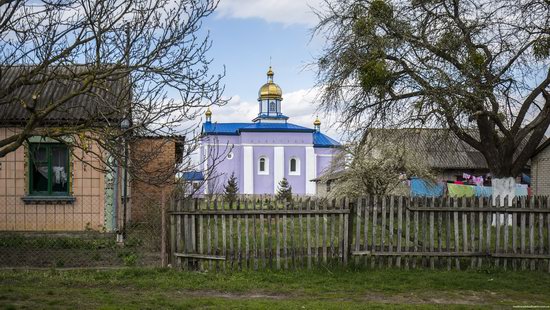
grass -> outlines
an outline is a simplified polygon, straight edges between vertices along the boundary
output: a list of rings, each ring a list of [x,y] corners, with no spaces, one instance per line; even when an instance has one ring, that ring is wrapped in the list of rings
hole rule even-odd
[[[106,309],[123,308],[240,308],[305,309],[332,308],[336,309],[355,308],[488,308],[518,305],[529,305],[550,306],[550,274],[530,272],[508,272],[493,270],[478,272],[471,271],[385,270],[345,270],[341,269],[305,271],[279,271],[215,273],[179,272],[168,269],[153,269],[134,268],[114,270],[0,270],[0,307],[9,308],[98,308]]]

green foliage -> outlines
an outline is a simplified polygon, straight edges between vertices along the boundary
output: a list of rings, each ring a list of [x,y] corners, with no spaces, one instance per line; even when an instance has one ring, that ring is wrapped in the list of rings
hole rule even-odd
[[[379,93],[380,97],[383,94],[385,87],[391,79],[392,73],[388,69],[386,64],[384,60],[368,60],[366,63],[362,64],[359,70],[359,77],[361,82],[361,86],[368,92],[376,89]]]
[[[463,45],[464,43],[462,36],[457,32],[459,31],[447,31],[442,34],[437,42],[436,46],[441,49],[444,50],[449,53],[454,54],[458,52]]]
[[[232,207],[235,202],[236,202],[238,193],[238,186],[237,179],[235,176],[234,172],[233,172],[228,180],[226,185],[224,185],[224,198],[226,202],[228,202],[230,207]]]
[[[476,50],[471,50],[468,55],[469,56],[468,60],[468,64],[477,72],[481,72],[483,70],[485,63],[486,59],[485,55],[481,52]]]
[[[540,59],[544,59],[550,57],[550,35],[546,35],[541,37],[533,43],[533,53],[536,58],[540,60]]]
[[[129,251],[125,251],[120,253],[119,252],[119,257],[122,258],[124,265],[128,267],[136,266],[138,260],[138,256],[135,252]]]
[[[393,18],[393,9],[390,4],[386,1],[382,0],[375,0],[370,4],[368,13],[370,17],[379,21],[385,22]]]
[[[284,178],[279,182],[278,186],[278,190],[276,195],[276,199],[281,202],[288,202],[292,201],[292,188],[286,178]]]

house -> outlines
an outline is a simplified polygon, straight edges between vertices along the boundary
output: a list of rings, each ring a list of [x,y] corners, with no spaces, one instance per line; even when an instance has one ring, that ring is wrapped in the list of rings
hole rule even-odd
[[[206,111],[206,120],[202,127],[200,154],[203,174],[206,180],[203,188],[205,194],[223,192],[223,186],[233,172],[238,180],[238,186],[240,194],[273,194],[277,192],[279,182],[285,177],[290,184],[294,194],[314,195],[316,191],[315,183],[311,180],[321,175],[331,163],[332,158],[340,145],[337,141],[321,132],[321,123],[318,119],[313,122],[314,128],[309,128],[290,123],[288,117],[282,113],[283,104],[282,89],[273,81],[274,73],[270,66],[267,75],[267,82],[261,86],[258,95],[258,115],[249,123],[219,123],[212,120],[212,111]]]
[[[440,128],[419,128],[387,129],[371,128],[366,135],[365,145],[376,148],[376,143],[396,143],[416,154],[417,158],[424,160],[426,165],[434,172],[436,181],[441,183],[452,182],[466,182],[473,177],[481,181],[481,185],[490,185],[490,175],[488,166],[485,159],[481,153],[460,139],[449,130]],[[325,192],[330,191],[331,183],[336,182],[341,173],[335,173],[334,176],[316,179],[318,192]],[[407,187],[398,188],[396,194],[410,194],[411,182],[418,182],[419,180],[412,179]],[[527,181],[530,170],[529,165],[523,172],[522,176],[518,176],[516,182],[521,183]],[[541,180],[540,176],[533,175],[534,179]],[[550,151],[540,152],[540,157],[544,154]]]
[[[539,195],[550,196],[550,139],[548,139],[540,145],[535,154],[531,159],[531,186],[533,195]]]
[[[119,99],[127,97],[127,82],[123,77],[107,78],[87,92],[71,97],[52,113],[45,117],[20,147],[0,159],[0,231],[81,231],[85,230],[114,231],[121,227],[122,217],[124,164],[113,159],[97,141],[87,140],[85,131],[59,137],[54,134],[58,128],[80,126],[93,126],[88,128],[106,128],[118,130],[128,108],[128,101]],[[38,110],[70,93],[82,83],[74,79],[61,80],[61,78],[18,87],[0,99],[0,142],[21,132],[29,120],[28,104],[32,103]],[[2,68],[0,76],[0,91],[20,76],[33,68],[28,66]],[[127,196],[127,221],[132,220],[132,185],[140,194],[151,190],[136,181],[134,185],[129,177]],[[130,147],[129,154],[138,154],[139,150],[147,145],[159,148],[155,143],[138,137]],[[175,162],[177,142],[170,141],[165,154],[173,159],[162,158],[162,161]],[[56,71],[61,76],[78,75],[82,67],[77,66]],[[154,166],[159,159],[152,157],[141,160]],[[135,205],[134,215],[139,216],[139,206]],[[112,141],[122,147],[124,141]],[[75,141],[79,142],[80,148],[73,147]]]

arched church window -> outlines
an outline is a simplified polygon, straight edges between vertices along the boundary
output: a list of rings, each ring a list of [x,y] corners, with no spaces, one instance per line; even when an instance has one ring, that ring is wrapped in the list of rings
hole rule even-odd
[[[258,174],[262,174],[265,175],[269,174],[269,170],[268,172],[269,166],[269,162],[267,158],[268,157],[263,156],[259,158],[258,163]]]
[[[299,175],[300,173],[300,162],[298,158],[297,158],[294,157],[290,159],[289,164],[289,174],[292,175]]]
[[[272,112],[276,112],[276,102],[272,101],[270,101],[269,104],[269,111]]]

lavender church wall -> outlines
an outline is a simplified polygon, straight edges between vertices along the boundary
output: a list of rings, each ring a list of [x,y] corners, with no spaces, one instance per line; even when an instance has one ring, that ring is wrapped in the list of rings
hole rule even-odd
[[[253,173],[254,177],[253,181],[254,185],[254,193],[273,193],[274,183],[273,175],[274,171],[274,154],[273,147],[264,147],[258,146],[253,148],[253,157],[254,161],[253,166]],[[266,156],[268,159],[268,175],[258,175],[259,167],[259,158],[262,156]]]
[[[316,170],[318,176],[321,176],[330,167],[334,153],[338,150],[334,148],[317,148],[316,147],[315,152],[317,159],[317,165]]]
[[[288,132],[243,132],[241,135],[241,143],[246,144],[283,144],[287,145],[294,144],[311,144],[313,139],[311,133]]]
[[[289,146],[285,148],[284,165],[284,175],[287,179],[292,187],[294,193],[299,194],[304,194],[306,191],[305,187],[306,173],[306,163],[305,165],[306,155],[305,148],[302,146],[297,147],[295,146]],[[290,175],[290,159],[294,157],[299,159],[299,175]]]
[[[223,186],[233,171],[238,179],[239,193],[244,193],[244,171],[243,146],[253,146],[252,156],[253,178],[253,190],[255,194],[275,193],[279,180],[275,180],[274,170],[275,168],[274,147],[284,147],[284,154],[282,167],[284,171],[279,173],[282,177],[286,177],[292,187],[295,194],[306,194],[307,169],[306,148],[312,146],[313,138],[311,133],[287,132],[242,132],[241,136],[208,136],[203,139],[200,151],[202,159],[207,145],[209,149],[210,157],[208,161],[209,168],[215,163],[216,167],[214,173],[217,178],[208,182],[209,192],[223,193]],[[315,170],[315,175],[319,176],[329,167],[332,159],[331,155],[337,150],[333,148],[314,148],[315,158],[308,158],[316,161]],[[259,169],[258,165],[260,156],[266,156],[268,160],[268,175],[258,175]],[[290,161],[293,157],[298,159],[299,175],[290,175]],[[233,155],[231,159],[226,158],[231,146]]]

